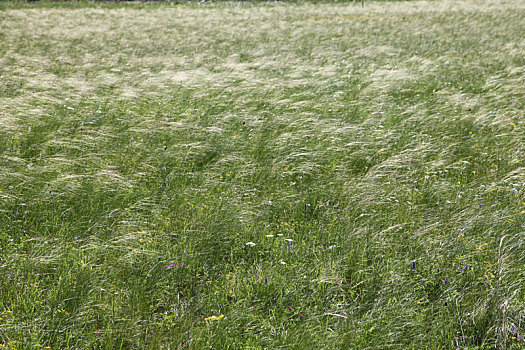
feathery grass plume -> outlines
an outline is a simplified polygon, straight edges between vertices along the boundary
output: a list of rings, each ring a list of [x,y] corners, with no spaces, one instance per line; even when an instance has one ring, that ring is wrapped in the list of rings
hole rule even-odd
[[[0,305],[0,343],[9,347],[92,348],[312,348],[483,348],[520,348],[525,320],[523,224],[525,219],[523,111],[524,45],[522,32],[525,2],[519,1],[369,1],[365,7],[349,2],[291,3],[52,3],[0,2]]]

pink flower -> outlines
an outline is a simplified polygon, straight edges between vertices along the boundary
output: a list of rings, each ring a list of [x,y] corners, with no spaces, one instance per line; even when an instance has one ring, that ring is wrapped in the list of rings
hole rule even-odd
[[[166,268],[169,269],[173,267],[175,265],[173,264],[169,264],[171,265],[167,265]]]

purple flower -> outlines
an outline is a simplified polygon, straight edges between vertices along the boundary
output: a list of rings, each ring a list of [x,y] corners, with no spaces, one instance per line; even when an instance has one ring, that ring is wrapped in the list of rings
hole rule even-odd
[[[290,310],[293,311],[293,308],[291,306],[287,308]]]
[[[265,277],[265,282],[266,286],[268,284],[268,280],[266,275]]]
[[[304,317],[302,313],[300,313],[297,315],[301,318],[305,318]]]
[[[412,263],[412,269],[416,269],[416,263],[414,260]]]
[[[445,278],[444,283],[448,283],[448,279]]]
[[[166,268],[169,269],[173,267],[175,265],[173,264],[169,264],[171,265],[167,265]]]
[[[517,328],[514,328],[511,332],[513,333],[511,334],[516,334],[517,332]]]
[[[288,249],[291,249],[291,241],[288,241]]]
[[[522,342],[523,340],[523,335],[519,334],[521,335],[518,335],[518,342]]]
[[[341,219],[343,222],[345,219],[344,215]]]

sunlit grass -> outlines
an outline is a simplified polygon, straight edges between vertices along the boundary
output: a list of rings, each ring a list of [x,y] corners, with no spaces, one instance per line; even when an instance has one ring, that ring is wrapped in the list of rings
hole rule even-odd
[[[326,349],[521,348],[520,336],[525,335],[524,164],[525,43],[521,32],[525,18],[525,3],[517,0],[466,1],[331,3],[89,4],[0,4],[0,344],[0,348],[153,348],[265,348]]]

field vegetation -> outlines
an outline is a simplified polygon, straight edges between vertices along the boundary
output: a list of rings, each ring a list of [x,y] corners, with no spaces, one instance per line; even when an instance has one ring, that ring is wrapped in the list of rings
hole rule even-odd
[[[446,0],[442,1],[307,3],[196,3],[120,4],[74,3],[0,3],[0,349],[522,349],[525,331],[525,73],[524,0]]]

